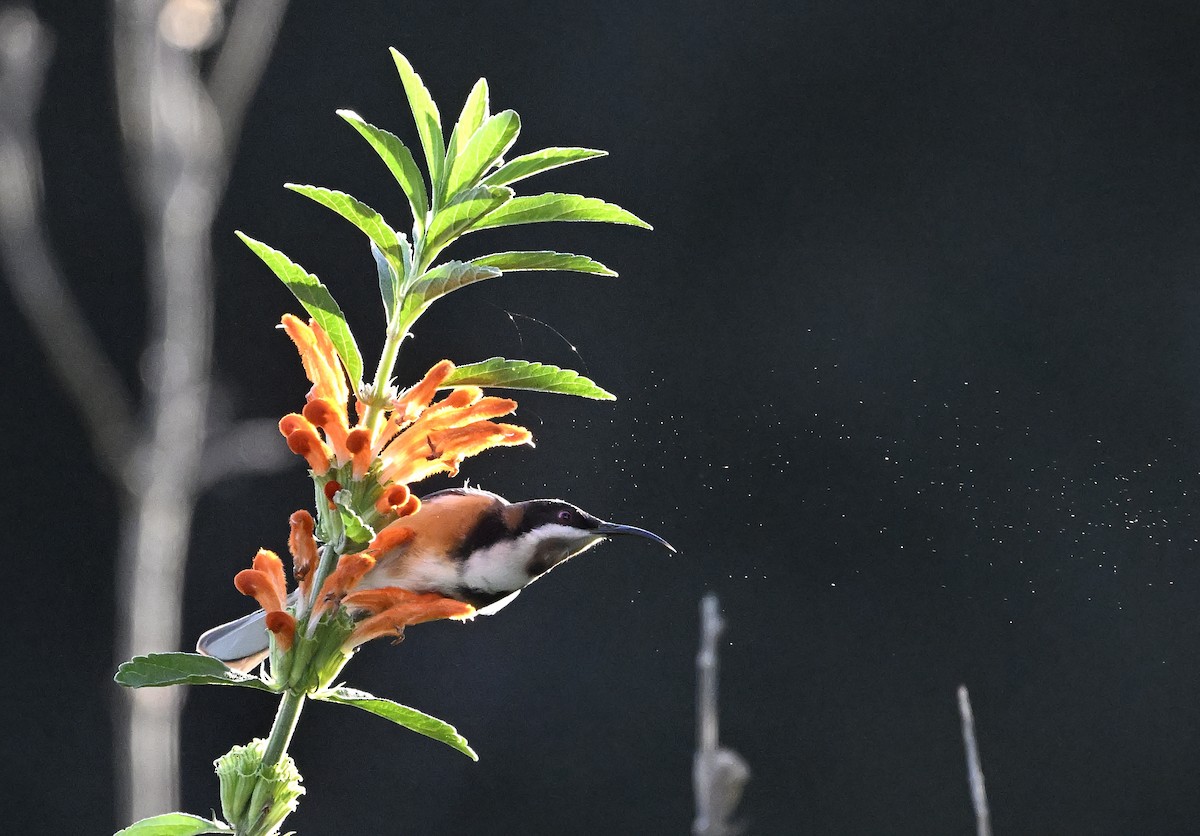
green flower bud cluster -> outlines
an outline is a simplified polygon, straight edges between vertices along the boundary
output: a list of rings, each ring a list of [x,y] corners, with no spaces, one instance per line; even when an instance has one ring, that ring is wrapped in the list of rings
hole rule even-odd
[[[299,693],[311,693],[328,687],[349,660],[350,655],[341,649],[354,628],[354,623],[342,607],[336,607],[324,615],[309,636],[306,619],[300,622],[291,648],[285,652],[278,645],[274,636],[271,637],[270,674],[274,687]]]
[[[280,825],[288,815],[296,809],[299,797],[305,791],[301,784],[301,777],[291,757],[286,755],[279,763],[271,765],[262,764],[267,741],[255,739],[245,746],[237,746],[214,763],[220,782],[220,791],[223,814],[239,836],[269,836],[276,833]]]

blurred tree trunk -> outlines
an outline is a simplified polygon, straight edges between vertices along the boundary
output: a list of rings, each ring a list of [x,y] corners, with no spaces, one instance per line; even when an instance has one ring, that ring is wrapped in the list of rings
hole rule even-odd
[[[225,188],[242,119],[269,56],[286,6],[286,0],[236,0],[228,23],[220,0],[113,0],[113,48],[116,90],[129,179],[145,226],[149,332],[143,365],[145,385],[140,403],[136,403],[105,356],[58,268],[42,221],[41,170],[35,127],[42,77],[51,53],[50,36],[27,9],[11,9],[0,20],[0,78],[5,104],[0,120],[0,193],[6,195],[0,217],[0,243],[15,297],[80,411],[98,459],[122,493],[122,520],[115,575],[117,597],[116,660],[180,647],[184,570],[195,501],[214,475],[269,468],[284,458],[267,450],[260,459],[212,463],[206,450],[215,433],[208,424],[213,326],[212,224]],[[126,822],[179,807],[179,727],[184,689],[120,690],[113,704],[118,820]],[[222,432],[239,436],[260,432],[261,421]],[[201,58],[208,56],[209,73],[201,73]]]

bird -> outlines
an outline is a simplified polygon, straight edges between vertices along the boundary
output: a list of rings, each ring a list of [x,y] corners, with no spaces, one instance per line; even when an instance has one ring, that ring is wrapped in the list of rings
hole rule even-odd
[[[480,615],[492,615],[514,600],[525,587],[572,557],[613,536],[631,535],[651,540],[676,553],[676,549],[657,534],[635,526],[606,522],[561,499],[540,499],[512,502],[494,493],[476,488],[463,487],[443,490],[422,497],[419,511],[402,519],[401,524],[414,532],[407,540],[381,554],[356,589],[399,587],[416,593],[434,593],[472,605]],[[266,654],[269,644],[264,611],[259,611],[206,631],[199,639],[196,650],[240,670],[251,670]]]

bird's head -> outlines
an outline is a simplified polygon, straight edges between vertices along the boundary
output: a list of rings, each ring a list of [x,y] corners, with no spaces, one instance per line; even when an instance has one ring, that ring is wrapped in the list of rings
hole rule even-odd
[[[539,499],[516,503],[510,506],[515,523],[512,530],[513,540],[527,550],[529,563],[526,568],[530,577],[536,577],[573,556],[610,537],[622,535],[632,535],[652,540],[675,552],[674,548],[665,540],[652,532],[633,526],[606,522],[567,502],[556,499]]]

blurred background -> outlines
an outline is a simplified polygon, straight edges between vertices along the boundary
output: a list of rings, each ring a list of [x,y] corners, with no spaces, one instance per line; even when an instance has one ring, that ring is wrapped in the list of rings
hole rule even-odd
[[[671,557],[641,542],[610,542],[539,582],[495,618],[413,627],[400,647],[374,642],[345,671],[349,683],[452,721],[482,756],[479,763],[368,715],[319,704],[306,710],[292,751],[310,790],[287,825],[301,833],[670,834],[690,830],[698,599],[718,592],[729,627],[722,642],[722,737],[754,770],[741,808],[751,833],[966,833],[974,829],[954,689],[970,687],[996,833],[1188,833],[1200,816],[1200,566],[1196,560],[1200,390],[1200,9],[1192,2],[880,2],[332,3],[292,0],[244,119],[212,233],[215,298],[209,430],[296,410],[307,388],[292,345],[273,326],[298,304],[232,231],[266,240],[324,279],[347,313],[371,365],[383,336],[373,262],[358,231],[281,185],[289,180],[348,190],[405,228],[407,204],[379,161],[333,110],[349,107],[415,146],[416,134],[387,46],[407,54],[450,121],[477,77],[489,78],[493,109],[516,108],[525,124],[514,154],[556,144],[606,148],[612,156],[545,174],[523,190],[580,192],[616,202],[655,224],[655,232],[595,225],[538,225],[471,235],[456,255],[541,247],[589,254],[620,271],[620,279],[526,273],[453,294],[422,320],[400,359],[399,380],[413,380],[435,361],[517,357],[577,368],[620,396],[614,404],[527,393],[518,413],[539,444],[470,459],[460,477],[511,498],[564,497],[603,517],[655,529],[681,550]],[[112,720],[120,492],[94,455],[76,408],[5,281],[3,353],[7,582],[3,763],[7,827],[16,834],[107,833],[118,828]],[[45,0],[32,6],[56,39],[35,126],[44,164],[45,224],[62,275],[121,380],[136,398],[146,387],[148,239],[119,134],[109,5]],[[301,460],[197,487],[182,610],[183,650],[205,629],[249,610],[230,580],[260,546],[285,549],[288,514],[313,501]],[[275,700],[247,690],[190,688],[182,719],[182,809],[202,814],[219,805],[212,759],[269,728]]]

